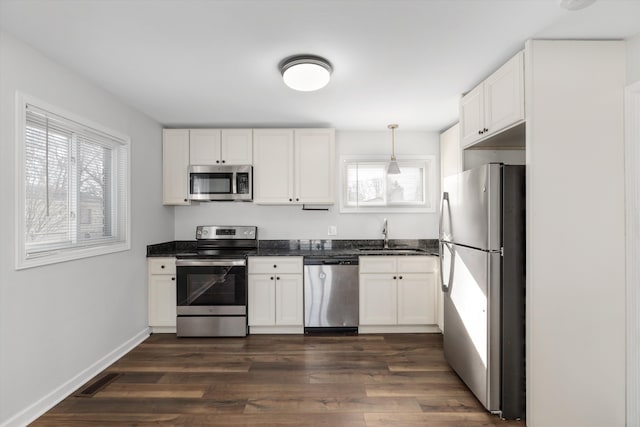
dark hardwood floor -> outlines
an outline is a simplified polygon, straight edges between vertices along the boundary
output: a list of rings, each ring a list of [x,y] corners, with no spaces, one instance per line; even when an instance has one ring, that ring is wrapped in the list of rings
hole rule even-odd
[[[403,334],[340,336],[254,335],[244,338],[177,338],[172,334],[154,334],[96,378],[108,373],[120,373],[118,377],[90,397],[78,397],[78,392],[67,398],[31,425],[38,426],[148,425],[187,426],[348,426],[352,427],[405,426],[454,427],[463,426],[524,426],[524,422],[503,420],[486,412],[443,359],[441,334]]]

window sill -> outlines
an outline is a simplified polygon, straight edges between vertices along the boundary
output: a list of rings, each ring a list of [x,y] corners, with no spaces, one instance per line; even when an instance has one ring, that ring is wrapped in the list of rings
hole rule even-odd
[[[64,249],[54,252],[28,258],[25,258],[23,254],[18,254],[16,258],[16,270],[20,270],[64,262],[76,260],[119,252],[130,250],[131,246],[129,241],[125,242],[85,248]]]

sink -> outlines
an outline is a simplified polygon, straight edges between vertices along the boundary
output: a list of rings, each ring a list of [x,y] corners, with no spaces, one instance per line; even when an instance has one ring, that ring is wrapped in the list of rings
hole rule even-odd
[[[365,247],[363,248],[357,248],[357,250],[361,252],[374,253],[378,253],[401,254],[409,254],[426,252],[425,250],[417,248],[401,248],[403,247],[396,248],[390,247],[392,248],[379,248],[381,247],[369,248]]]

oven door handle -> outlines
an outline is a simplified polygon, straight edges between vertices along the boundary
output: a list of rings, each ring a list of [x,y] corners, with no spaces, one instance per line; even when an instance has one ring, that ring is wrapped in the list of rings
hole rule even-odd
[[[194,267],[223,266],[246,266],[247,262],[246,259],[178,259],[176,262],[176,267]]]

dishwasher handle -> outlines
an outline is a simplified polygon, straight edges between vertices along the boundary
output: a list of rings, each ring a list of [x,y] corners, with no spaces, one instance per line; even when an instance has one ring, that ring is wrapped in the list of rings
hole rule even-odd
[[[348,265],[358,266],[358,258],[356,257],[343,258],[335,257],[325,258],[305,257],[303,261],[303,265],[343,265],[350,266]]]

